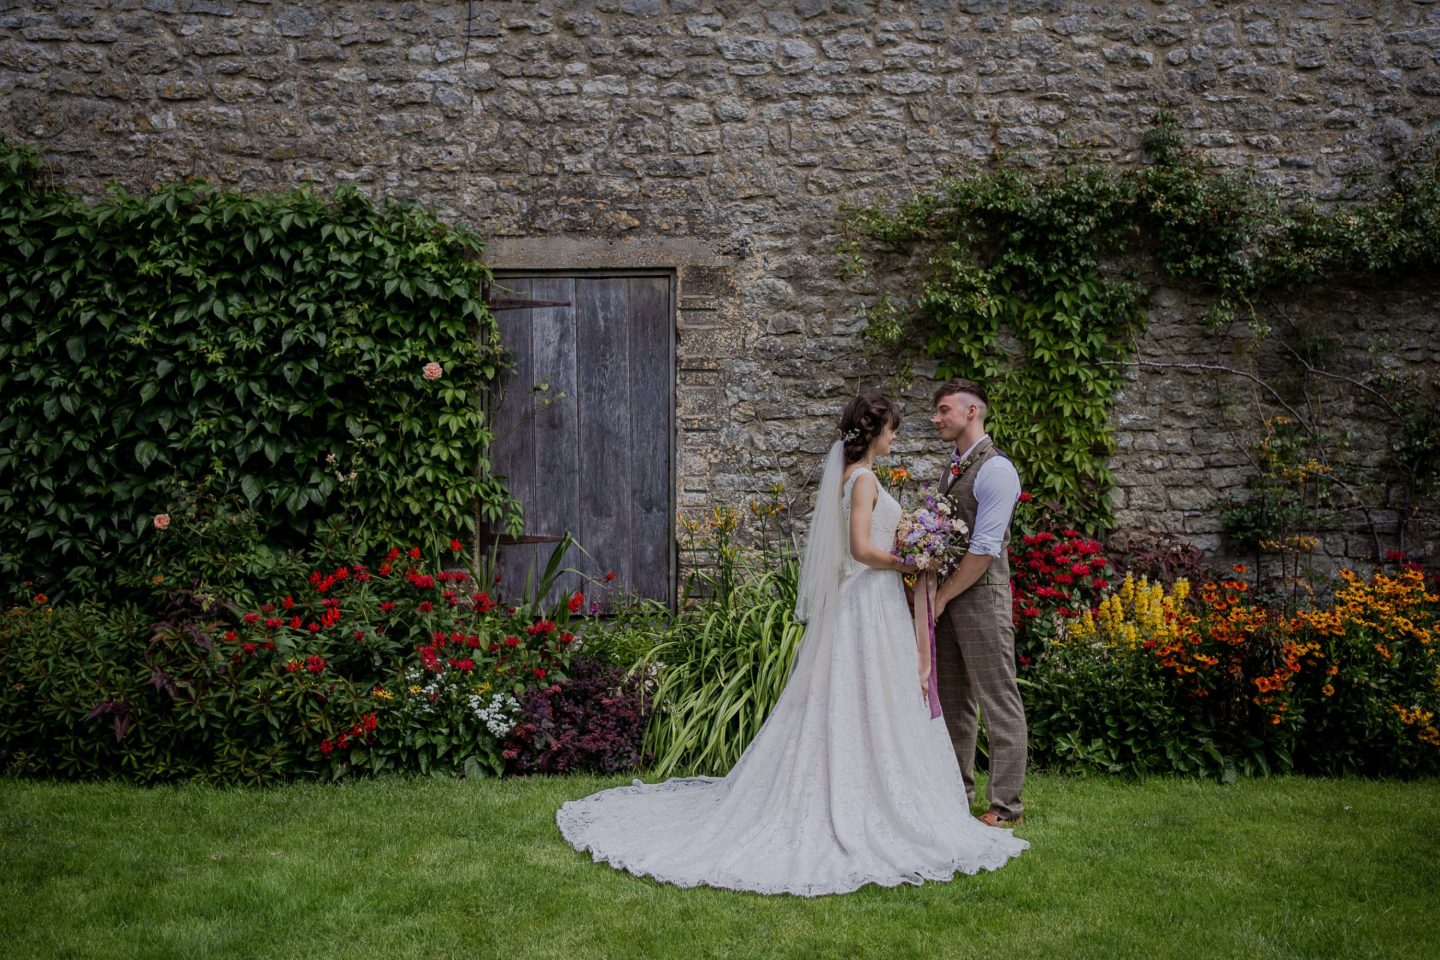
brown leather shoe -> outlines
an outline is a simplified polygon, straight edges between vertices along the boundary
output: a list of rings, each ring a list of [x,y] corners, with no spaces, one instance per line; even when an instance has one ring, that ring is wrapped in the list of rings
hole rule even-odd
[[[995,811],[988,811],[976,818],[979,822],[987,826],[1001,828],[1012,828],[1023,824],[1023,817],[1018,817],[1013,819],[1007,819],[1000,817]]]

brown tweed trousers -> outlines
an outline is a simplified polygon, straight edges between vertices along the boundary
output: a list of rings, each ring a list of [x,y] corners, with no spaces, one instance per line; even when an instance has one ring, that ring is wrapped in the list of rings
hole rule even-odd
[[[1016,676],[1008,546],[1010,537],[1007,523],[1000,557],[993,559],[978,581],[946,606],[937,624],[936,676],[942,711],[960,766],[969,802],[973,805],[975,797],[974,767],[979,719],[983,718],[989,746],[989,779],[986,793],[989,809],[1005,820],[1020,818],[1023,808],[1021,796],[1027,761],[1028,733]],[[979,505],[974,492],[975,477],[985,462],[1003,454],[986,440],[985,447],[947,489],[959,516],[973,532]]]

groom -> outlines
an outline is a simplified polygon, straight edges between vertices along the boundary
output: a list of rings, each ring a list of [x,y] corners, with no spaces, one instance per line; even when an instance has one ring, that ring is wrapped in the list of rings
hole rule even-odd
[[[1014,826],[1022,820],[1021,792],[1026,768],[1027,728],[1017,683],[1008,550],[1010,519],[1022,488],[1016,468],[984,432],[988,398],[981,384],[959,378],[942,385],[935,393],[932,421],[940,438],[955,446],[948,469],[940,485],[972,532],[968,550],[954,573],[938,589],[936,676],[943,715],[961,768],[969,802],[975,802],[974,766],[979,713],[984,718],[989,746],[988,810],[978,819],[989,826]]]

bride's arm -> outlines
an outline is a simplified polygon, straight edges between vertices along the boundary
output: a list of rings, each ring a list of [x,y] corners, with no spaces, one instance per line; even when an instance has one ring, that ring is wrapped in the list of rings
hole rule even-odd
[[[888,552],[874,546],[870,540],[871,521],[878,490],[875,479],[868,473],[862,473],[854,482],[851,495],[851,509],[849,529],[850,552],[855,560],[868,566],[880,569],[907,571],[914,569]]]

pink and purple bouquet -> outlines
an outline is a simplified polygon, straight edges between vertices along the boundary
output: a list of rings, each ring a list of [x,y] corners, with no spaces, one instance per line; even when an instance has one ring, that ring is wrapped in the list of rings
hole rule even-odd
[[[902,514],[896,533],[896,542],[891,552],[901,560],[915,565],[919,572],[934,574],[938,582],[942,581],[953,571],[968,547],[969,527],[955,515],[955,507],[951,500],[935,491],[930,483],[922,487],[922,499],[920,505]]]

